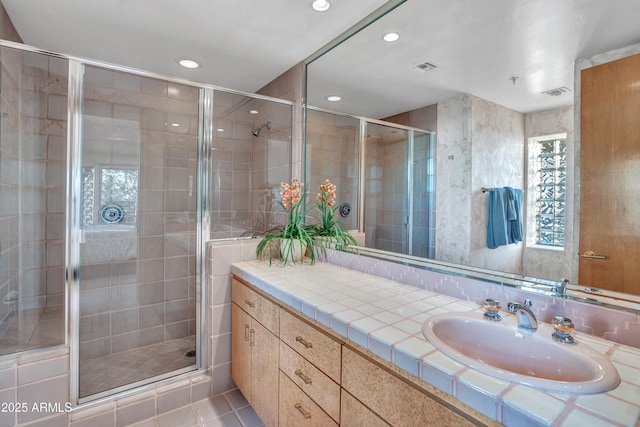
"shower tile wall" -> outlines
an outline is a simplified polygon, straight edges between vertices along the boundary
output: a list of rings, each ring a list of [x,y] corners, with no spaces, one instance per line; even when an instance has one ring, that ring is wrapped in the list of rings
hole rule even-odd
[[[211,159],[210,182],[211,206],[211,239],[240,237],[250,228],[249,207],[250,176],[251,164],[251,130],[253,129],[252,116],[249,112],[251,105],[247,103],[249,99],[244,96],[214,91],[214,135]]]
[[[3,203],[0,204],[0,272],[0,296],[2,300],[0,307],[0,333],[4,333],[13,321],[17,313],[18,298],[11,297],[18,292],[20,243],[18,232],[19,218],[19,201],[20,183],[18,171],[20,159],[19,131],[20,125],[19,120],[19,85],[23,53],[2,48],[2,74],[0,132],[0,193]]]
[[[64,326],[63,317],[51,322],[42,314],[45,309],[60,311],[64,300],[64,265],[66,126],[67,61],[29,52],[21,52],[8,48],[0,48],[2,66],[0,168],[0,192],[2,203],[0,207],[0,316],[1,353],[6,353],[34,347],[58,344],[64,340]],[[37,328],[39,318],[44,322]]]
[[[279,194],[281,182],[289,182],[292,177],[292,106],[257,99],[252,102],[257,113],[254,123],[256,129],[269,122],[272,128],[263,128],[258,137],[251,136],[253,140],[251,147],[251,219],[252,229],[262,233],[278,225],[284,224],[287,220],[286,214],[277,202],[281,200]]]
[[[289,101],[293,103],[293,106],[288,108],[281,113],[287,116],[282,118],[294,124],[288,135],[282,135],[292,142],[290,155],[291,159],[291,175],[301,177],[303,172],[302,164],[304,155],[303,144],[304,139],[303,134],[304,129],[303,122],[304,121],[302,100],[304,99],[305,75],[305,67],[301,61],[256,92],[258,94]]]
[[[337,216],[345,230],[355,230],[359,227],[357,223],[358,213],[358,196],[359,132],[360,123],[358,119],[314,110],[307,110],[306,170],[309,181],[308,188],[311,204],[315,205],[315,197],[319,190],[319,186],[327,179],[337,186],[337,204],[349,203],[351,207],[351,212],[348,217]],[[317,213],[313,214],[318,217]]]
[[[198,89],[184,85],[87,66],[85,74],[83,119],[83,172],[95,178],[84,187],[83,242],[81,246],[82,279],[81,284],[80,356],[82,360],[195,334],[195,284],[196,170],[198,119]],[[107,225],[100,218],[100,210],[105,203],[121,204],[126,214],[120,224]],[[112,194],[104,199],[98,196],[100,192]],[[122,179],[107,180],[114,174]]]
[[[214,95],[214,129],[216,129],[213,141],[211,177],[211,239],[256,236],[284,221],[283,213],[277,204],[280,182],[289,180],[291,172],[291,106],[224,92],[216,91]],[[259,136],[253,136],[252,131],[260,128]],[[269,122],[269,127],[261,127]]]

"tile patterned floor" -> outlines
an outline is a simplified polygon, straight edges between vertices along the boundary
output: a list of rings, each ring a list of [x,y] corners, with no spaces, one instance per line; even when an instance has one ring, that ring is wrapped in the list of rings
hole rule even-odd
[[[195,336],[190,336],[132,349],[91,359],[81,360],[80,365],[80,396],[84,397],[151,377],[193,365],[196,358],[185,356],[187,352],[195,349]]]
[[[238,389],[197,402],[190,405],[133,425],[132,427],[236,427],[264,427],[264,425],[242,394]]]
[[[9,354],[39,347],[43,347],[63,344],[65,331],[64,306],[60,305],[43,308],[21,309],[13,319],[11,325],[0,338],[0,355]]]

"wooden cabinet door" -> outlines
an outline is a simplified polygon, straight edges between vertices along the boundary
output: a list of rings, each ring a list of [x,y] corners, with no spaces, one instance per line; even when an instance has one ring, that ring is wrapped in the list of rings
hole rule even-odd
[[[252,377],[251,387],[252,391],[252,400],[250,402],[255,411],[267,427],[276,427],[278,423],[279,365],[279,339],[258,322],[253,320],[251,331],[252,353],[251,365]]]
[[[251,318],[241,309],[234,303],[232,305],[232,334],[231,338],[232,344],[232,357],[231,372],[233,380],[247,400],[251,403],[251,376],[251,348],[250,344],[251,326]]]
[[[389,425],[370,409],[356,399],[347,392],[343,390],[341,401],[341,410],[342,416],[340,425],[344,427],[388,427]]]
[[[458,414],[455,409],[440,403],[437,394],[442,392],[434,389],[433,397],[426,394],[416,389],[352,350],[345,347],[343,351],[342,387],[366,406],[374,409],[377,415],[393,426],[404,427],[412,427],[416,426],[427,427],[453,426],[460,427],[472,427],[474,423]],[[458,410],[462,412],[464,404],[460,403]]]

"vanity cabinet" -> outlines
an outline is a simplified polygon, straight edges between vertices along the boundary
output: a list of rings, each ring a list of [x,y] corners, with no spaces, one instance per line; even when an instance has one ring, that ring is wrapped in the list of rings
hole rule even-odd
[[[335,426],[358,427],[409,426],[473,426],[498,425],[450,396],[416,379],[410,380],[397,373],[398,369],[353,343],[346,342],[335,332],[285,306],[266,294],[260,294],[234,277],[232,285],[232,378],[267,426]]]
[[[238,387],[267,427],[278,426],[279,339],[277,335],[279,330],[279,307],[253,291],[238,281],[234,279],[232,284],[232,378]]]
[[[476,425],[453,410],[439,396],[420,390],[399,378],[373,361],[344,346],[343,351],[343,367],[342,388],[376,413],[383,419],[393,426],[471,426]]]

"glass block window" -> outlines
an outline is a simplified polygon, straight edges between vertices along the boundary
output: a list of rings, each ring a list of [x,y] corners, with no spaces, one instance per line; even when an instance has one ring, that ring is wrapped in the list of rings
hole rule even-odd
[[[566,192],[566,138],[537,138],[534,148],[535,152],[535,179],[534,188],[535,198],[534,202],[536,223],[535,234],[535,241],[537,245],[563,247],[565,240],[565,214]]]

